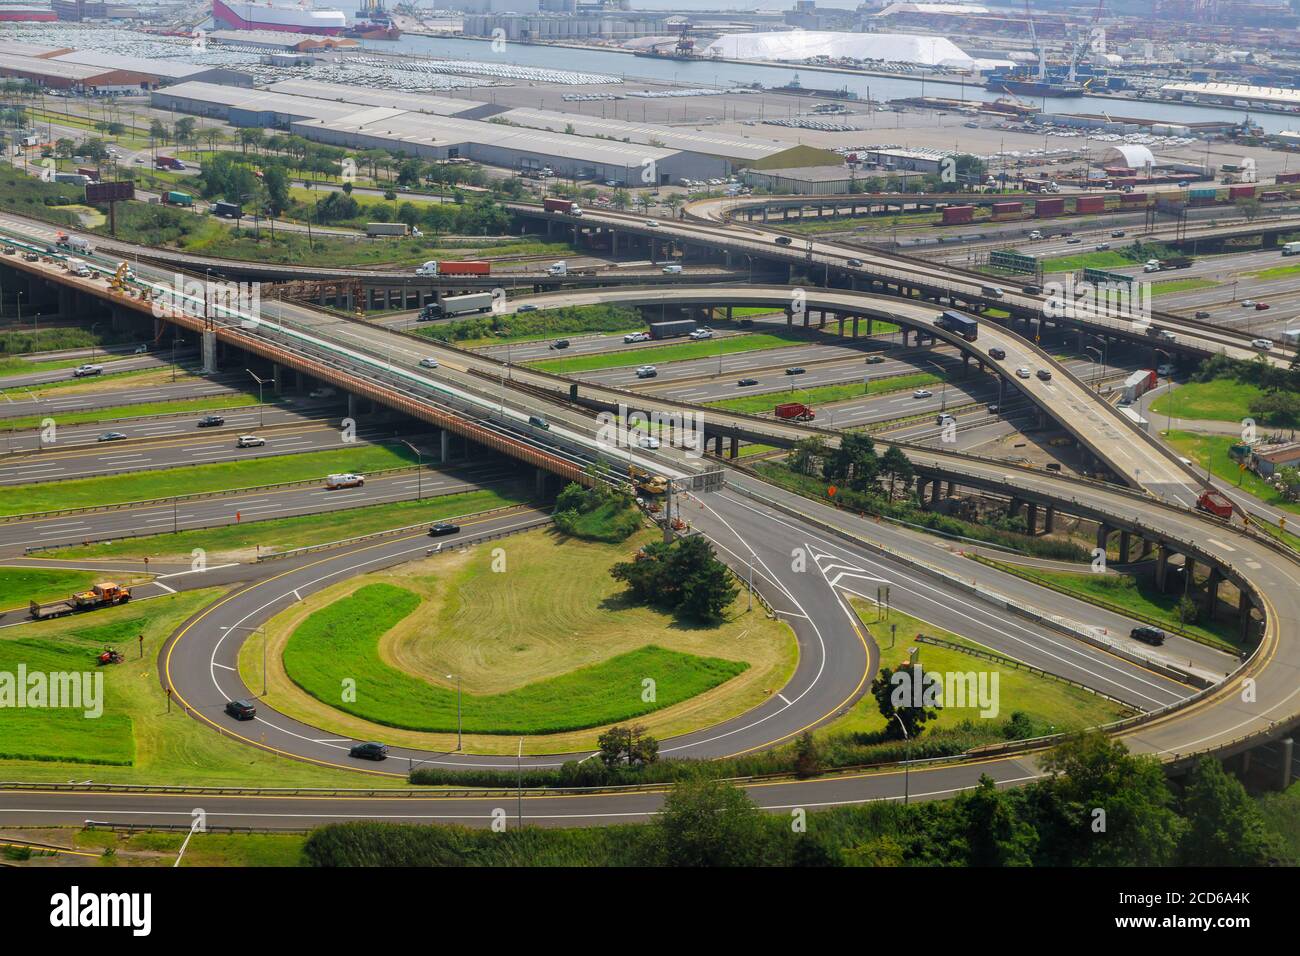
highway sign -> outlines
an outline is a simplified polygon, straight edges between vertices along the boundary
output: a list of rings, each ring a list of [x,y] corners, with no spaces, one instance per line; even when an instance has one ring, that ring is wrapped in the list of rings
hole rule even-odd
[[[1107,283],[1112,284],[1122,284],[1131,287],[1134,281],[1133,277],[1118,273],[1092,268],[1083,268],[1082,281],[1097,284]]]
[[[130,181],[112,181],[99,183],[90,183],[86,185],[86,201],[90,204],[128,200],[132,199],[134,195],[134,183]]]
[[[684,492],[707,493],[722,490],[725,483],[725,473],[721,470],[680,477],[673,480],[673,487],[675,491]]]
[[[1009,272],[1036,275],[1038,270],[1038,262],[1036,257],[1008,251],[995,251],[990,254],[990,266]]]

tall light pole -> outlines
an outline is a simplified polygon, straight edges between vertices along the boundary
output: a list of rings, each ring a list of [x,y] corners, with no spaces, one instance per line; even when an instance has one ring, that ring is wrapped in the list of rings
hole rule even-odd
[[[893,715],[898,721],[903,732],[907,746],[906,751],[904,764],[905,776],[905,784],[904,805],[908,806],[910,798],[910,737],[905,724],[897,712]]]
[[[414,452],[417,456],[417,501],[422,500],[422,472],[423,468],[422,457],[422,452],[410,442],[400,438],[399,441]]]
[[[264,427],[264,415],[263,386],[269,383],[274,385],[275,379],[273,378],[264,380],[255,373],[249,369],[245,369],[259,386],[259,428]]]
[[[461,679],[459,675],[447,674],[446,679],[456,679],[457,695],[457,752],[462,751],[463,741],[462,730]]]
[[[90,330],[90,334],[92,341],[91,361],[93,362],[96,356],[96,344],[94,334],[100,323],[96,322],[91,325]]]

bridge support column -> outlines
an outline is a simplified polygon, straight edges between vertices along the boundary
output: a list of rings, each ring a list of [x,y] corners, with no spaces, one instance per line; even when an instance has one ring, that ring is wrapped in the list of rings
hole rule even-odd
[[[969,375],[970,353],[962,351],[962,372],[964,378]]]
[[[787,326],[792,326],[793,322],[793,316],[794,314],[793,309],[787,306],[784,311],[785,311]]]
[[[1166,591],[1169,560],[1171,553],[1167,545],[1161,542],[1156,545],[1157,551],[1155,575],[1155,581],[1158,589],[1162,594]]]
[[[440,433],[440,463],[445,464],[449,461],[450,455],[450,432],[444,428]]]
[[[1218,597],[1219,587],[1222,580],[1222,575],[1218,568],[1212,566],[1208,578],[1204,598],[1203,611],[1212,623],[1218,606]]]
[[[1131,537],[1130,532],[1122,529],[1120,533],[1119,552],[1119,564],[1128,564],[1130,560],[1130,555]]]
[[[728,304],[725,308],[725,316],[727,321],[731,321],[733,318],[733,306]]]
[[[874,334],[874,318],[868,314],[867,319],[867,336],[870,337]],[[855,330],[855,338],[856,336],[856,328]]]
[[[1291,736],[1281,741],[1282,755],[1279,786],[1284,790],[1290,785],[1292,778],[1292,765],[1294,757],[1294,740]]]
[[[1050,534],[1054,532],[1055,511],[1055,507],[1048,504],[1045,508],[1045,516],[1044,521],[1043,534]]]
[[[347,396],[347,409],[346,414],[348,418],[356,419],[357,411],[357,396],[350,392]]]
[[[1238,607],[1239,625],[1239,635],[1243,642],[1249,638],[1252,621],[1251,613],[1253,605],[1248,592],[1243,589],[1239,595]]]
[[[901,329],[901,338],[903,347],[908,347],[909,343],[908,341],[910,333],[908,327],[904,326]],[[869,336],[871,333],[870,326],[869,328]]]
[[[857,314],[852,317],[852,330],[851,337],[856,340],[859,336],[859,324],[860,318]]]
[[[939,502],[942,490],[942,480],[937,478],[933,482],[931,488],[931,503],[936,504]]]
[[[539,467],[535,469],[535,496],[539,499],[544,499],[546,496],[547,486],[550,475],[546,470]]]
[[[619,235],[617,231],[610,229],[611,251],[611,256],[616,256],[618,253],[618,245]]]
[[[837,335],[842,338],[844,334],[845,315],[843,313],[839,313],[837,317],[838,321],[838,326]]]
[[[278,364],[272,364],[273,392],[276,396],[282,394],[282,381],[284,373],[284,369]]]
[[[1110,535],[1114,529],[1104,524],[1100,524],[1097,529],[1096,542],[1096,548],[1104,552],[1107,550]]]
[[[1033,536],[1038,534],[1038,505],[1034,502],[1030,502],[1027,507],[1026,516],[1026,530],[1029,535]]]
[[[1023,505],[1023,503],[1020,499],[1012,497],[1009,501],[1007,508],[1007,518],[1014,518],[1018,516]]]
[[[217,340],[215,331],[202,331],[201,339],[202,370],[204,374],[211,374],[217,372]]]
[[[805,307],[802,312],[802,325],[806,330],[809,326],[810,320],[810,310]]]
[[[738,436],[732,435],[729,440],[729,456],[732,460],[738,458],[739,454],[739,441]]]

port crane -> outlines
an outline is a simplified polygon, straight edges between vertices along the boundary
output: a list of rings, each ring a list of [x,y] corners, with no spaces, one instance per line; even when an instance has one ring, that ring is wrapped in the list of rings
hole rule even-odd
[[[1099,0],[1090,22],[1080,38],[1076,42],[1072,50],[1069,63],[1068,82],[1075,82],[1077,75],[1077,66],[1081,58],[1095,43],[1097,29],[1105,10],[1106,0]]]

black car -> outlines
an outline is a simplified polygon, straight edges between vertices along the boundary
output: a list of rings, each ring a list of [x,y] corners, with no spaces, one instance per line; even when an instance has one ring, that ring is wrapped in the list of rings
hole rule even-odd
[[[1125,237],[1126,234],[1124,230],[1115,230],[1111,232],[1111,238],[1116,238]]]
[[[805,369],[801,367],[789,367],[785,369],[785,375],[798,375],[805,374]]]
[[[989,352],[990,357],[997,360],[1004,360],[1006,356],[1005,350],[999,347],[993,347]]]
[[[540,428],[544,430],[549,430],[550,426],[548,422],[543,418],[539,416],[530,416],[529,421],[529,425],[533,427]]]
[[[239,720],[250,720],[254,718],[256,714],[256,709],[253,703],[247,700],[235,700],[228,702],[225,706],[225,712],[229,715]]]
[[[211,427],[224,425],[225,421],[224,417],[217,415],[206,415],[197,422],[197,427]]]
[[[533,304],[524,304],[517,308],[516,312],[523,313],[537,311],[538,307]]]
[[[855,258],[850,258],[846,260],[846,266],[854,268],[861,268],[864,264],[862,260]]]
[[[1032,284],[1022,287],[1022,293],[1029,295],[1038,295],[1042,293],[1042,287]]]
[[[97,437],[97,442],[107,442],[118,441],[126,439],[127,437],[124,433],[118,432],[107,432]]]
[[[559,339],[552,343],[550,347],[553,349],[567,349],[571,343],[566,339]]]
[[[753,378],[742,378],[737,383],[738,387],[743,387],[758,385],[758,380]]]
[[[1052,375],[1051,371],[1046,369],[1040,369],[1035,373],[1039,379],[1043,381],[1048,381],[1051,379]]]
[[[886,360],[884,356],[877,354],[869,355],[865,360],[865,364],[880,364],[885,362]]]
[[[1197,319],[1207,319],[1211,317],[1211,313],[1207,311],[1196,311],[1194,317]]]
[[[349,751],[349,756],[354,758],[375,760],[377,761],[386,759],[388,752],[387,746],[381,743],[373,742],[365,742],[353,745]]]
[[[785,236],[779,236],[775,238],[775,243],[782,246],[788,246],[792,244],[792,238]]]
[[[1158,628],[1147,626],[1140,626],[1131,630],[1130,635],[1131,638],[1155,646],[1163,645],[1166,636],[1164,631]]]
[[[428,535],[432,537],[444,536],[458,533],[460,530],[460,526],[448,523],[438,523],[429,528]]]

